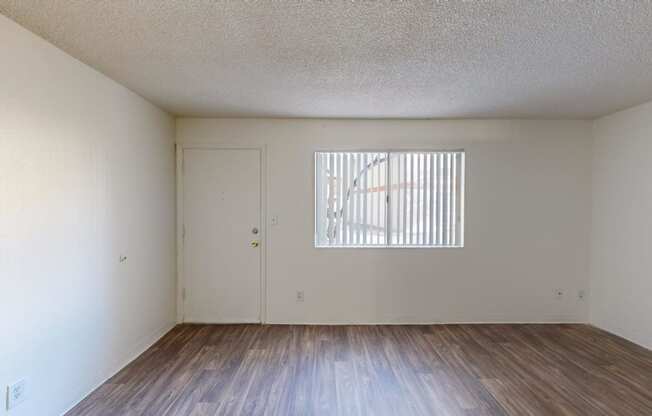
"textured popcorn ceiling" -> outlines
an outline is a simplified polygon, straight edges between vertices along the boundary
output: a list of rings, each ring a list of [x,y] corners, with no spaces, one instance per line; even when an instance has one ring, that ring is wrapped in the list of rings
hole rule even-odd
[[[652,4],[648,1],[551,1],[295,0],[242,1],[236,0],[0,0],[0,12],[171,112],[187,116],[254,116],[440,118],[485,117],[591,118],[652,99]]]

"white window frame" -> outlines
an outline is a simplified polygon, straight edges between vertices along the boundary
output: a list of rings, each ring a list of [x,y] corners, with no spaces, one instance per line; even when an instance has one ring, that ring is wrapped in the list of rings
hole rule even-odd
[[[314,151],[312,160],[313,166],[313,180],[312,182],[314,194],[313,205],[313,247],[319,249],[356,249],[360,248],[393,249],[462,249],[465,247],[466,195],[466,190],[468,170],[467,160],[468,156],[464,148],[411,149],[336,149],[329,148],[325,149],[319,149]],[[340,153],[338,152],[359,153],[385,153],[389,156],[394,153],[461,153],[460,168],[461,175],[460,180],[459,213],[460,217],[458,223],[460,229],[459,236],[459,242],[454,245],[444,245],[440,244],[422,245],[391,244],[391,237],[386,237],[386,243],[373,245],[365,244],[330,245],[318,244],[318,229],[317,206],[318,202],[317,187],[317,155],[320,153]],[[386,218],[385,223],[389,228],[389,221],[391,221],[391,211],[389,208],[390,203],[388,202],[388,207],[386,211]],[[391,179],[390,166],[391,156],[388,161],[387,172],[387,184]],[[386,227],[386,234],[389,234],[388,229]]]

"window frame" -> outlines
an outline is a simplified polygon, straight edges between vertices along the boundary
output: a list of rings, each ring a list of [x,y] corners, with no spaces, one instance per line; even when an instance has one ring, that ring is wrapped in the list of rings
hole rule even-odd
[[[464,249],[466,240],[465,238],[466,230],[466,192],[468,180],[468,155],[465,148],[453,147],[440,147],[438,148],[366,148],[362,149],[358,148],[318,148],[313,151],[312,163],[313,165],[312,173],[313,201],[313,231],[312,235],[313,245],[314,249]],[[460,219],[459,223],[460,231],[460,243],[453,245],[419,245],[391,244],[391,239],[387,238],[386,244],[377,244],[371,245],[367,244],[345,245],[338,244],[328,245],[318,245],[318,229],[317,206],[318,202],[317,187],[317,155],[320,153],[340,153],[338,152],[355,153],[385,153],[389,156],[394,153],[439,153],[454,152],[461,153],[461,163],[460,172],[462,173],[460,185]],[[388,162],[387,171],[387,177],[389,182],[391,165]],[[388,220],[386,216],[385,223],[387,224]],[[387,159],[391,162],[391,156]]]

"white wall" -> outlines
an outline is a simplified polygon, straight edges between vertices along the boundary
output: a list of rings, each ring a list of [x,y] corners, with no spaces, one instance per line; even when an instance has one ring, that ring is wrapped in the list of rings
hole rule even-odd
[[[9,413],[13,415],[48,416],[62,413],[172,325],[175,319],[174,168],[174,119],[131,92],[69,56],[0,15],[0,219],[0,385],[2,392],[0,414],[4,414],[5,385],[26,377],[30,398]],[[126,262],[118,264],[119,254],[129,256]]]
[[[270,228],[268,252],[268,321],[273,323],[416,322],[499,322],[587,321],[587,301],[577,300],[577,291],[588,288],[591,175],[591,123],[581,121],[398,121],[177,119],[177,141],[182,144],[199,143],[254,145],[266,144],[268,154],[268,215],[279,215],[279,225]],[[465,148],[469,170],[467,180],[466,247],[461,249],[313,249],[313,151],[321,149],[447,148]],[[295,303],[296,290],[305,290],[305,303]],[[559,301],[553,294],[556,288],[565,289],[566,296]]]
[[[590,320],[593,324],[652,349],[652,112],[652,102],[596,120],[594,125],[593,188],[593,213],[591,261],[591,285]]]

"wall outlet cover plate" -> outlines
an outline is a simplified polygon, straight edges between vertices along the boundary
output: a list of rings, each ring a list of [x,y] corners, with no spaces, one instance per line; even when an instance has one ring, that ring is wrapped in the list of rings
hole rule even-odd
[[[26,399],[27,393],[27,384],[25,378],[7,387],[6,407],[8,411],[13,408],[17,405],[21,403]]]

